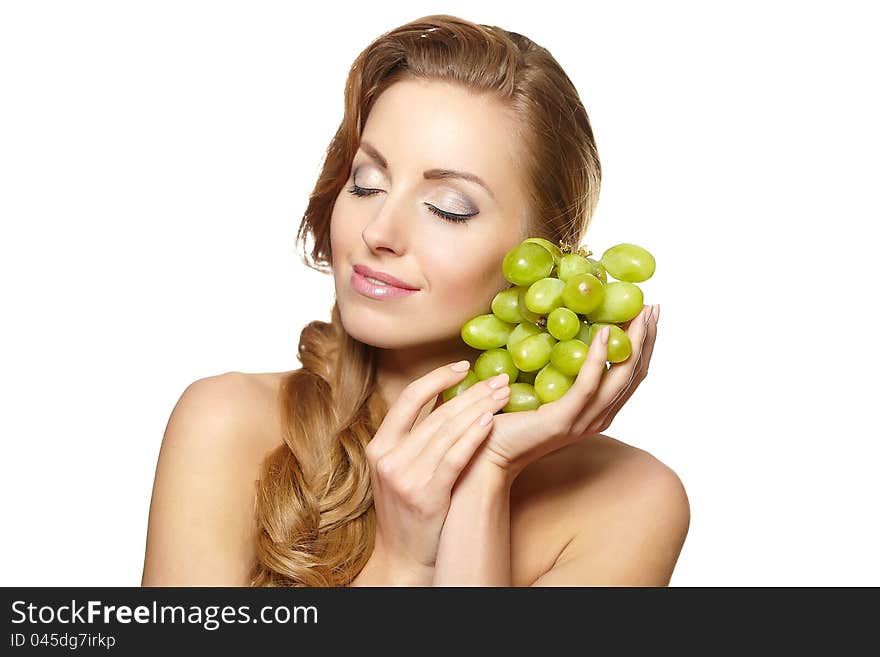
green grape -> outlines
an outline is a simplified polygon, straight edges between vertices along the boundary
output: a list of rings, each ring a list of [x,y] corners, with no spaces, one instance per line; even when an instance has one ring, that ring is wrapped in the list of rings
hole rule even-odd
[[[562,256],[557,268],[557,276],[560,280],[565,281],[577,274],[584,273],[593,273],[593,269],[586,258],[576,253],[570,253]]]
[[[566,307],[558,307],[548,314],[547,321],[547,329],[551,335],[558,340],[568,340],[574,338],[578,333],[581,323],[581,321],[575,312]]]
[[[567,375],[555,368],[552,364],[548,363],[538,373],[535,380],[534,388],[538,397],[542,404],[557,400],[563,396],[567,390],[571,388],[575,380],[574,376]]]
[[[475,349],[484,350],[504,346],[515,326],[500,319],[493,314],[489,313],[476,316],[467,321],[462,327],[461,336],[464,342]]]
[[[551,351],[550,362],[555,368],[565,375],[576,376],[587,357],[589,346],[579,339],[568,339],[557,343]]]
[[[524,240],[524,242],[533,242],[539,244],[548,250],[554,258],[554,264],[558,264],[562,254],[560,248],[545,238],[537,237],[531,237]]]
[[[535,324],[539,321],[541,315],[529,309],[526,303],[526,295],[530,286],[517,286],[518,294],[518,309],[523,318],[523,320]]]
[[[524,320],[519,309],[520,287],[514,286],[498,292],[493,299],[491,305],[492,312],[501,320],[508,323],[518,324]]]
[[[579,326],[579,330],[576,338],[588,345],[590,344],[590,335],[589,330],[590,324],[586,321],[582,321]]]
[[[527,309],[535,313],[545,315],[562,305],[562,292],[566,285],[566,283],[556,278],[548,277],[539,280],[529,286],[524,298]]]
[[[600,304],[590,312],[586,313],[588,320],[592,323],[600,322],[618,324],[626,322],[637,316],[643,307],[643,294],[640,288],[632,283],[624,281],[615,281],[604,286],[604,296]]]
[[[443,392],[443,402],[447,401],[477,382],[504,372],[508,374],[511,397],[503,412],[535,409],[562,396],[573,384],[586,359],[595,336],[607,325],[609,330],[605,370],[632,357],[633,346],[625,330],[619,326],[635,318],[643,308],[643,292],[635,283],[649,279],[654,273],[656,265],[653,255],[643,248],[631,243],[620,243],[606,250],[597,261],[585,247],[575,248],[560,241],[558,246],[543,237],[528,237],[507,252],[502,263],[502,274],[511,286],[496,293],[491,303],[491,312],[473,317],[461,327],[461,336],[466,344],[481,351],[464,380]]]
[[[630,355],[632,351],[632,346],[629,337],[625,331],[615,324],[603,323],[596,323],[590,326],[590,337],[592,341],[601,329],[606,326],[610,327],[607,349],[607,354],[606,361],[613,363],[625,361]]]
[[[537,334],[527,337],[516,343],[510,353],[517,368],[524,371],[531,371],[539,369],[549,362],[551,350],[557,341],[548,333],[543,331]]]
[[[460,382],[442,391],[442,396],[443,402],[448,401],[479,381],[478,377],[473,370],[469,370],[464,379]]]
[[[562,301],[566,307],[579,314],[587,314],[600,305],[604,296],[604,286],[598,278],[588,273],[573,275],[565,284],[562,294]]]
[[[529,383],[514,382],[510,386],[510,396],[508,402],[501,410],[503,412],[515,412],[533,410],[537,409],[541,404],[533,386]]]
[[[514,328],[507,340],[506,345],[507,351],[511,353],[516,343],[527,337],[541,333],[542,329],[536,325],[527,321],[522,322]]]
[[[604,252],[601,258],[601,262],[609,274],[618,280],[635,283],[644,281],[650,278],[654,273],[656,264],[653,255],[643,248],[633,244],[623,243],[611,247]]]
[[[590,273],[597,277],[603,284],[607,284],[607,272],[605,267],[601,263],[594,259],[588,257],[587,260],[591,267]]]
[[[543,245],[525,241],[508,251],[502,262],[502,272],[506,280],[516,285],[530,285],[536,281],[549,276],[554,264],[553,256]]]
[[[504,347],[486,350],[476,358],[473,369],[479,380],[484,380],[502,373],[507,373],[509,382],[516,381],[519,371],[514,364],[511,355]]]
[[[529,372],[519,371],[519,374],[515,382],[524,383],[533,384],[538,371],[539,370],[534,370]]]

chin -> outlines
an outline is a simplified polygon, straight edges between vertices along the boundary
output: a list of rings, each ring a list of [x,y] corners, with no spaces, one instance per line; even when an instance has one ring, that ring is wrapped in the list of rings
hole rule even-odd
[[[345,324],[346,332],[354,339],[364,344],[381,349],[395,350],[415,346],[423,342],[420,340],[413,340],[413,335],[399,335],[392,331],[384,331],[378,330],[375,324],[367,327],[366,323],[355,322],[351,325]]]
[[[361,342],[375,347],[389,349],[403,347],[401,338],[407,337],[410,333],[404,328],[409,324],[383,308],[370,308],[362,304],[358,307],[352,308],[350,303],[340,301],[339,306],[341,321],[346,332],[353,338]],[[402,331],[407,331],[407,336],[397,334]]]
[[[401,318],[400,313],[389,312],[384,309],[368,309],[358,308],[349,314],[345,313],[344,304],[340,304],[340,314],[343,326],[348,334],[357,341],[376,348],[392,350],[408,349],[427,346],[434,343],[457,345],[461,340],[459,331],[449,326],[449,334],[435,333],[439,327],[434,324],[421,325],[416,321],[411,321]]]

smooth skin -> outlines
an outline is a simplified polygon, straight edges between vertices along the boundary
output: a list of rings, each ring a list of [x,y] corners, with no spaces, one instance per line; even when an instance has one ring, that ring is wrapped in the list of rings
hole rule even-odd
[[[379,520],[377,550],[353,585],[424,583],[436,547],[431,583],[467,581],[531,586],[565,563],[568,581],[667,582],[687,530],[687,499],[676,475],[648,453],[592,431],[608,425],[646,371],[651,348],[632,353],[632,363],[614,365],[598,387],[589,375],[556,403],[556,414],[529,418],[495,417],[485,437],[472,428],[473,416],[487,407],[480,387],[438,406],[440,391],[457,380],[430,383],[431,393],[402,396],[407,387],[463,358],[473,364],[480,352],[462,343],[459,332],[465,320],[485,311],[494,294],[508,286],[501,273],[502,256],[524,237],[527,216],[515,123],[502,107],[447,83],[406,81],[395,84],[378,98],[366,122],[362,141],[373,145],[385,159],[385,168],[362,148],[355,156],[348,181],[335,202],[331,223],[334,280],[344,326],[353,337],[380,349],[377,370],[379,391],[395,411],[370,454]],[[254,486],[262,459],[281,444],[283,428],[276,405],[281,373],[247,374],[231,372],[197,381],[187,388],[172,413],[160,451],[150,512],[143,585],[244,584],[255,554]],[[416,285],[420,291],[399,300],[377,300],[362,296],[350,287],[351,267],[360,262]],[[436,167],[476,173],[490,188],[454,178],[421,175]],[[623,567],[598,557],[595,537],[607,537]],[[437,216],[431,208],[474,215],[466,223],[453,223]],[[361,198],[346,191],[355,183],[374,192]],[[435,531],[448,492],[448,510],[438,538]],[[472,456],[451,487],[452,476],[472,448]],[[412,491],[430,491],[427,502]]]
[[[508,375],[504,374],[479,382],[435,410],[420,422],[415,422],[423,406],[437,397],[439,392],[463,379],[467,368],[456,370],[454,365],[439,368],[409,385],[390,409],[367,449],[378,522],[375,550],[406,576],[423,585],[431,585],[441,530],[450,505],[452,490],[460,475],[490,432],[494,414],[504,406],[509,398]]]
[[[677,474],[647,452],[603,434],[596,434],[546,455],[526,467],[511,485],[509,503],[510,561],[513,586],[644,585],[667,585],[689,527],[688,500]],[[275,402],[284,372],[260,374],[229,372],[195,381],[182,394],[171,415],[161,447],[149,518],[142,586],[209,585],[247,586],[247,572],[255,557],[254,495],[259,463],[271,451],[281,446],[282,421]],[[477,482],[471,467],[456,488],[460,496],[459,515],[474,514],[462,495],[465,482]],[[383,570],[378,559],[363,572],[362,581]],[[381,579],[377,585],[413,585],[416,581]],[[456,513],[455,498],[445,527],[452,529]],[[622,396],[614,406],[619,408],[626,399]]]

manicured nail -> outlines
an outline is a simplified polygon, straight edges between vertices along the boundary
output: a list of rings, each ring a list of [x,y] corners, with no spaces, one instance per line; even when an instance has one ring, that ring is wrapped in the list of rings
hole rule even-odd
[[[493,415],[492,413],[486,412],[481,417],[479,422],[480,426],[486,426],[492,421]]]
[[[610,331],[610,327],[606,326],[601,329],[599,333],[600,340],[603,344],[607,344],[609,336]]]
[[[650,322],[652,313],[653,311],[653,306],[650,306],[644,310],[644,322],[646,325]]]
[[[502,373],[489,379],[488,383],[489,387],[495,389],[507,384],[510,376],[506,373]]]
[[[458,372],[463,372],[469,369],[469,361],[464,360],[459,362],[452,365],[451,369]]]

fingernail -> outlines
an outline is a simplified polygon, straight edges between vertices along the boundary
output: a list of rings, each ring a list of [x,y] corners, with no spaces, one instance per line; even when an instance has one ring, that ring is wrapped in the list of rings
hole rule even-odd
[[[606,326],[601,329],[599,333],[600,340],[603,344],[607,344],[609,336],[610,331],[610,327]]]
[[[458,372],[463,372],[469,369],[469,361],[465,360],[452,364],[451,369]]]
[[[480,426],[486,426],[492,421],[493,415],[492,413],[486,412],[481,417],[479,422]]]
[[[644,312],[644,322],[646,325],[650,322],[653,310],[653,306],[649,306]]]
[[[495,389],[507,384],[509,379],[508,373],[502,373],[489,379],[488,383],[489,387]]]
[[[660,307],[658,303],[657,305],[654,306],[653,311],[653,319],[655,323],[659,320]]]

